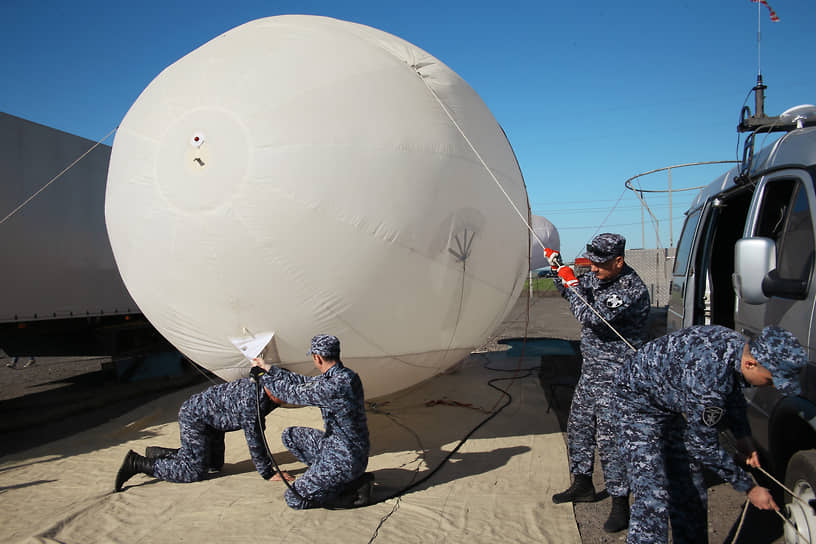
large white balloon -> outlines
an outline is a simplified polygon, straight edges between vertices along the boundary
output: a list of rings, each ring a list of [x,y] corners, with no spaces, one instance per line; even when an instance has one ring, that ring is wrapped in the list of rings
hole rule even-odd
[[[128,290],[150,322],[188,357],[227,380],[246,375],[249,365],[228,339],[249,332],[273,331],[279,364],[302,373],[314,369],[307,351],[311,335],[328,332],[341,338],[343,362],[361,374],[368,397],[376,397],[411,386],[451,367],[484,341],[512,307],[523,284],[527,266],[526,228],[509,201],[526,213],[527,197],[521,173],[505,135],[479,96],[451,69],[424,51],[392,35],[361,25],[315,16],[279,16],[252,21],[215,38],[165,69],[143,92],[122,121],[113,146],[106,195],[106,221],[116,261]]]
[[[548,248],[553,249],[560,252],[560,235],[552,222],[542,216],[533,215],[531,218],[531,226],[537,237],[531,235],[530,264],[530,269],[534,270],[550,265],[546,257],[541,244]]]

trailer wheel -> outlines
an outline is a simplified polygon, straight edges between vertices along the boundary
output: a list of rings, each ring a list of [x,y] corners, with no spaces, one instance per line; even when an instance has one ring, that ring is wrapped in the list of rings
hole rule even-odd
[[[790,497],[786,492],[786,501],[785,508],[791,523],[784,523],[785,542],[791,544],[816,543],[816,450],[798,451],[790,460],[786,473],[785,484],[796,497]],[[808,536],[808,540],[803,539]]]

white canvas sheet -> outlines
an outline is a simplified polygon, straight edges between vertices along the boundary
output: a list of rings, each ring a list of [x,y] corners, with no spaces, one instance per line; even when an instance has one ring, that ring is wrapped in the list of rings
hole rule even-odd
[[[513,403],[476,433],[433,479],[399,499],[351,511],[293,511],[284,505],[284,483],[264,481],[253,468],[242,432],[227,433],[225,470],[215,478],[193,484],[174,484],[139,475],[128,481],[124,493],[112,493],[115,474],[129,447],[142,452],[147,445],[178,446],[176,413],[181,403],[203,385],[169,395],[101,426],[60,441],[0,459],[0,491],[2,499],[1,542],[61,542],[66,544],[184,542],[366,543],[377,532],[374,542],[493,544],[500,542],[581,543],[571,505],[553,505],[550,494],[569,485],[565,446],[554,413],[546,414],[543,392],[535,375],[499,384],[513,395]],[[373,446],[369,468],[375,475],[380,495],[402,487],[437,465],[441,458],[503,398],[485,382],[492,378],[514,375],[485,369],[488,358],[492,367],[517,369],[519,360],[495,353],[470,356],[458,371],[438,377],[409,392],[384,399],[368,414]],[[277,409],[267,419],[267,438],[281,467],[297,476],[305,469],[282,446],[278,436],[285,425],[320,426],[320,411],[310,408]],[[537,361],[528,359],[521,366],[537,365]],[[391,514],[377,531],[378,523]]]

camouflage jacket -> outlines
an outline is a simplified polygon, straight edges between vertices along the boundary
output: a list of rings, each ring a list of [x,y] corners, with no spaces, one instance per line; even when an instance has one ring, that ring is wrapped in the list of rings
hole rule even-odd
[[[329,368],[326,372],[313,377],[309,377],[274,367],[262,377],[262,381],[272,394],[287,403],[308,406],[315,406],[320,408],[325,428],[325,432],[322,441],[331,447],[347,451],[357,459],[367,458],[370,450],[369,435],[365,410],[363,387],[359,375],[338,361],[333,367]]]
[[[629,406],[641,413],[656,415],[681,415],[687,423],[686,443],[690,456],[708,466],[737,489],[745,492],[754,485],[750,475],[736,465],[733,459],[719,444],[718,425],[721,420],[731,428],[736,438],[748,437],[750,430],[745,411],[746,403],[742,391],[743,378],[740,370],[741,358],[746,340],[741,334],[725,327],[715,325],[711,326],[694,326],[671,333],[645,344],[627,360],[616,376],[617,392]]]

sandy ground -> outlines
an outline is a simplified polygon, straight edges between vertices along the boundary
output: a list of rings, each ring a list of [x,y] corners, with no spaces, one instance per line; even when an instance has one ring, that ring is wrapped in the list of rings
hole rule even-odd
[[[611,505],[604,492],[596,503],[552,506],[550,496],[568,485],[564,429],[572,391],[567,385],[542,390],[536,374],[508,384],[515,401],[483,431],[477,432],[442,471],[406,497],[352,512],[295,513],[280,507],[280,490],[262,491],[272,485],[256,477],[238,433],[230,433],[227,464],[218,478],[182,486],[136,476],[128,493],[110,494],[114,473],[128,447],[139,449],[156,442],[177,447],[176,411],[183,400],[210,384],[198,373],[121,385],[103,366],[105,359],[42,358],[29,368],[14,370],[0,365],[0,542],[137,542],[239,540],[258,537],[256,531],[228,530],[235,521],[254,523],[253,508],[263,508],[265,516],[275,515],[273,535],[289,535],[272,541],[328,541],[319,527],[345,514],[354,530],[331,533],[332,541],[508,542],[513,541],[602,543],[625,542],[625,532],[610,536],[601,529]],[[580,330],[560,297],[523,297],[489,342],[453,373],[438,378],[413,391],[383,401],[369,411],[373,445],[371,470],[377,475],[377,492],[381,497],[431,470],[465,433],[502,400],[495,391],[483,388],[487,379],[497,377],[486,368],[537,365],[542,358],[533,354],[521,359],[498,340],[518,337],[577,339]],[[710,492],[709,534],[711,543],[728,541],[741,512],[743,496],[726,485],[712,481]],[[296,475],[303,470],[276,439],[284,423],[319,426],[319,416],[308,409],[286,410],[286,417],[268,417],[267,436],[276,459]],[[738,542],[783,542],[773,521],[750,512]],[[578,376],[579,362],[564,357],[552,359],[546,375],[568,381]],[[594,478],[597,490],[604,489],[598,463]],[[216,506],[215,511],[195,506],[203,500]],[[151,525],[151,518],[161,522],[161,529]],[[658,314],[654,333],[661,329]]]

